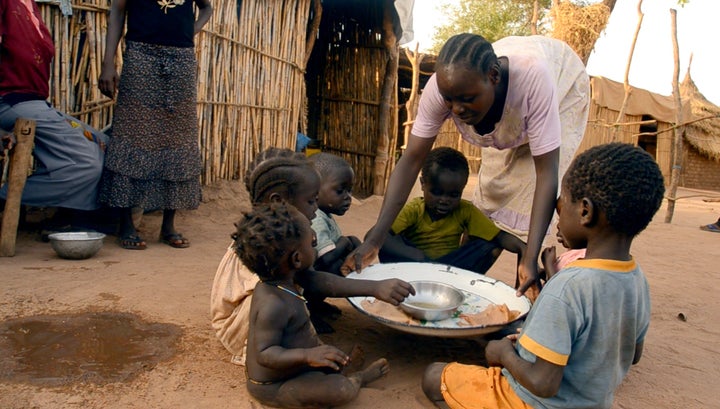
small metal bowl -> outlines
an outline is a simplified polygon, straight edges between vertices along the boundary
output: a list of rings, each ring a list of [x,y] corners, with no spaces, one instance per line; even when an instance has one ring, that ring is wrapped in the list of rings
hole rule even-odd
[[[464,300],[464,296],[462,292],[456,288],[450,285],[433,281],[413,281],[409,283],[414,287],[416,294],[408,296],[400,305],[401,309],[416,319],[428,321],[439,321],[451,317]]]
[[[48,235],[49,240],[52,247],[61,258],[70,259],[86,259],[95,255],[102,247],[105,234],[96,232],[63,232],[59,233],[53,233]]]

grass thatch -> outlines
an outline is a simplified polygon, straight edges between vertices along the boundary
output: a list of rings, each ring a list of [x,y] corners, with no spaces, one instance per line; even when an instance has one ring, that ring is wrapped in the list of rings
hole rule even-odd
[[[600,34],[607,24],[610,14],[610,8],[602,3],[598,3],[581,7],[565,0],[565,2],[553,2],[555,3],[551,10],[551,15],[553,19],[553,28],[551,37],[565,41],[580,57],[584,63],[587,63],[590,54]]]
[[[680,87],[683,97],[688,97],[690,101],[693,117],[697,119],[706,118],[686,125],[685,134],[686,140],[701,153],[716,161],[720,161],[720,108],[707,100],[698,89],[691,77],[688,71]]]

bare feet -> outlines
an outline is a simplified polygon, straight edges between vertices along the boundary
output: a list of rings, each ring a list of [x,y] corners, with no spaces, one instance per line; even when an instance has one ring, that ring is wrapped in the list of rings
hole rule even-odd
[[[378,379],[383,376],[389,372],[389,365],[388,361],[384,358],[380,358],[372,363],[368,367],[361,371],[355,373],[354,375],[358,375],[361,381],[361,385],[364,386]]]
[[[348,355],[350,358],[348,363],[341,371],[342,374],[347,376],[353,373],[360,372],[365,362],[363,349],[358,345],[354,345]]]

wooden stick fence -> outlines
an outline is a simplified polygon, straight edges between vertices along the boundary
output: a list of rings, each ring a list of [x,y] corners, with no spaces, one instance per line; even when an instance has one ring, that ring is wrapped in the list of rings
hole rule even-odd
[[[198,98],[199,144],[203,161],[202,182],[207,185],[220,179],[239,178],[256,153],[269,146],[294,148],[295,134],[301,122],[300,114],[304,96],[305,40],[311,0],[224,0],[213,2],[214,14],[204,31],[196,36],[196,54],[198,62]],[[55,40],[56,53],[51,76],[51,104],[99,129],[107,128],[112,122],[113,102],[100,93],[97,84],[105,48],[110,0],[72,0],[73,16],[62,16],[58,1],[39,3],[43,19]],[[118,52],[116,66],[122,67],[122,53]]]

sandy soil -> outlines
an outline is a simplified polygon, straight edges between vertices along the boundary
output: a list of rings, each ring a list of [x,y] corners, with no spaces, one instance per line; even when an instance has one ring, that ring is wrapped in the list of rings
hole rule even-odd
[[[214,337],[209,324],[209,293],[215,269],[229,242],[233,222],[247,203],[247,197],[239,183],[227,182],[204,190],[205,201],[197,211],[180,213],[176,226],[193,241],[189,249],[174,249],[150,239],[158,236],[160,214],[144,215],[140,231],[150,244],[146,251],[128,251],[118,248],[113,237],[107,237],[105,245],[95,257],[77,262],[57,258],[49,244],[37,241],[37,234],[20,232],[16,257],[0,259],[0,319],[10,319],[35,315],[92,311],[114,311],[134,313],[149,321],[176,324],[184,329],[179,353],[129,381],[102,385],[79,383],[61,387],[38,387],[9,380],[0,383],[0,408],[261,408],[246,394],[244,370],[230,363],[228,354]],[[720,376],[720,353],[716,341],[720,336],[720,303],[716,302],[720,281],[716,262],[720,257],[720,235],[702,231],[697,226],[715,221],[720,213],[720,202],[704,202],[702,198],[719,194],[682,191],[686,195],[698,195],[678,201],[672,224],[664,224],[665,204],[649,228],[636,239],[633,252],[649,278],[653,303],[652,321],[641,363],[633,367],[617,395],[614,408],[694,408],[717,407],[720,393],[710,382]],[[345,299],[332,300],[344,313],[333,325],[337,332],[323,339],[347,350],[356,342],[364,348],[367,362],[386,356],[391,364],[391,373],[367,387],[348,408],[394,407],[399,408],[432,408],[420,389],[420,378],[425,365],[436,360],[482,361],[484,339],[442,339],[405,334],[386,327],[358,313]],[[378,196],[357,202],[339,222],[345,233],[361,236],[374,221],[382,199]],[[511,284],[514,280],[513,257],[504,254],[488,274]]]

